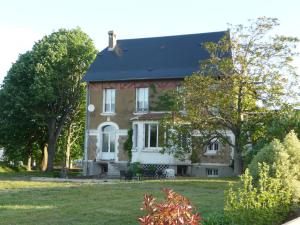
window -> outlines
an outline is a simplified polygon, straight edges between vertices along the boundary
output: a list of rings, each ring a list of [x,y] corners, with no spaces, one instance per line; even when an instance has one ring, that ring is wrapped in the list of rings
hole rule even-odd
[[[116,131],[114,127],[108,125],[102,128],[102,152],[115,152],[115,147]]]
[[[138,146],[138,125],[136,124],[134,124],[133,131],[133,147],[135,150]]]
[[[207,146],[206,151],[208,153],[215,153],[219,150],[220,144],[218,140],[217,139],[213,139],[209,145]]]
[[[218,177],[218,169],[212,168],[207,168],[206,171],[207,176],[210,177]]]
[[[148,88],[137,88],[136,91],[136,111],[139,112],[147,112],[148,110],[149,105],[148,102]]]
[[[104,113],[114,113],[115,111],[115,89],[104,89]]]
[[[144,127],[145,128],[144,133],[144,147],[147,148],[153,148],[158,147],[158,124],[145,124]]]
[[[177,86],[177,93],[179,97],[179,98],[177,103],[180,110],[180,111],[184,111],[186,110],[185,105],[186,107],[186,103],[184,95],[185,94],[184,91],[184,87],[182,86]]]

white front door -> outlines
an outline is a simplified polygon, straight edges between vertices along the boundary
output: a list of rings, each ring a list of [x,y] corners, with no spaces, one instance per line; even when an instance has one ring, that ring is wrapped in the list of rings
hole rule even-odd
[[[110,125],[106,125],[108,126],[104,126],[101,130],[101,152],[101,159],[106,160],[113,160],[115,159],[116,141],[116,128]]]

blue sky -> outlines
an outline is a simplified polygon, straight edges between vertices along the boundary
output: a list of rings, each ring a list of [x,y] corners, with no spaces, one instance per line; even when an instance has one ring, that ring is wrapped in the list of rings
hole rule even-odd
[[[294,36],[300,38],[300,0],[286,0],[282,1],[276,0],[249,0],[245,1],[239,0],[212,0],[208,1],[196,0],[113,0],[108,1],[94,0],[0,0],[0,84],[11,65],[17,58],[19,54],[31,49],[34,43],[46,35],[60,28],[73,28],[79,26],[93,39],[98,50],[106,47],[108,40],[107,30],[114,30],[117,34],[117,39],[133,38],[207,32],[218,31],[227,29],[227,23],[238,24],[245,24],[248,19],[253,19],[262,16],[274,17],[278,18],[281,25],[275,33]]]

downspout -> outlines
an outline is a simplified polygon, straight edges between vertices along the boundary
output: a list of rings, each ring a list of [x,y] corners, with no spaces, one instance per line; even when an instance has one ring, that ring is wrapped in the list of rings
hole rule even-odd
[[[88,145],[89,133],[90,121],[90,117],[88,109],[88,107],[87,107],[90,103],[90,89],[89,84],[87,81],[87,85],[86,102],[86,113],[85,130],[85,135],[84,150],[84,154],[85,170],[84,175],[87,176],[88,174]]]

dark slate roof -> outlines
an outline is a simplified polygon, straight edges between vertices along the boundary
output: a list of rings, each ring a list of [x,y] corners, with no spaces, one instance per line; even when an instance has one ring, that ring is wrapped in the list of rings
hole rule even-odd
[[[209,58],[208,52],[202,47],[202,43],[207,42],[216,42],[225,35],[228,31],[183,35],[160,37],[117,40],[117,47],[112,51],[108,51],[107,47],[99,53],[82,80],[87,82],[106,81],[142,80],[156,79],[162,79],[183,78],[199,70],[199,61]]]

